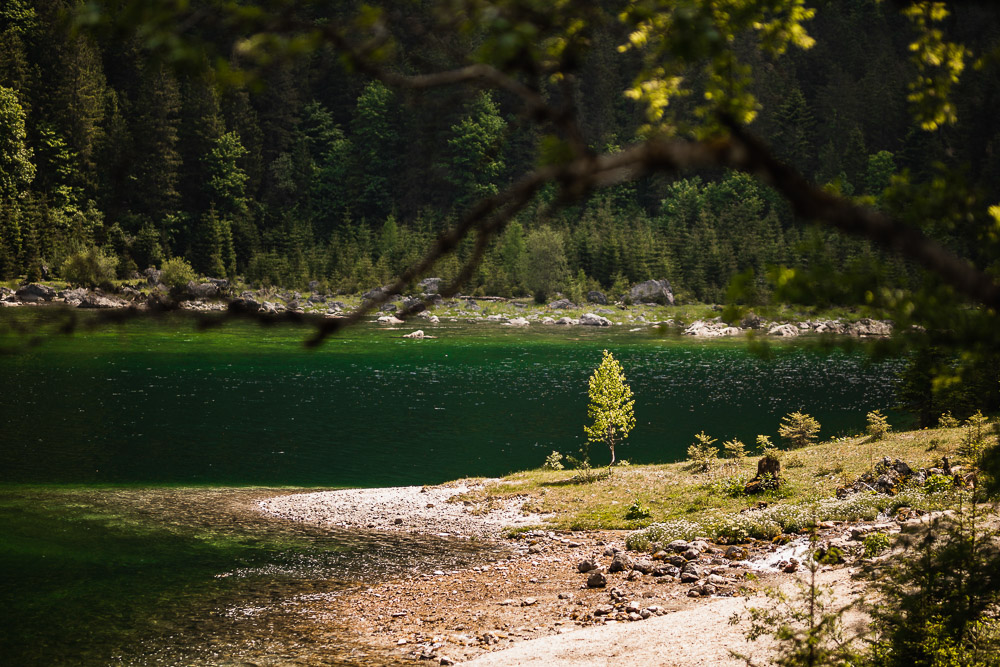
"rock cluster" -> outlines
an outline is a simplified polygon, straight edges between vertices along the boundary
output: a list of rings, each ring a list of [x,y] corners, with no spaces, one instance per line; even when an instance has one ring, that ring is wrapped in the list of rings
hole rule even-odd
[[[741,547],[731,547],[724,553],[703,539],[693,541],[675,540],[650,557],[633,557],[619,547],[612,545],[607,547],[602,555],[585,558],[577,563],[576,570],[586,576],[584,586],[588,588],[604,588],[613,583],[613,575],[624,575],[625,581],[638,581],[648,577],[653,581],[688,584],[687,595],[691,597],[730,595],[734,592],[742,575],[738,570],[738,562],[747,559],[747,551]],[[619,588],[613,587],[609,590],[610,604],[601,605],[589,612],[593,619],[638,621],[660,613],[657,607],[643,608],[636,603],[628,600]],[[606,565],[602,565],[602,558],[611,560]]]
[[[751,330],[765,331],[768,336],[783,337],[796,337],[803,334],[825,334],[848,335],[857,337],[868,336],[889,337],[893,331],[893,322],[864,318],[856,322],[844,323],[837,320],[809,320],[795,323],[781,322],[768,322],[751,312],[742,319],[738,327],[724,322],[719,318],[708,320],[697,320],[682,332],[686,335],[709,338],[742,335]]]

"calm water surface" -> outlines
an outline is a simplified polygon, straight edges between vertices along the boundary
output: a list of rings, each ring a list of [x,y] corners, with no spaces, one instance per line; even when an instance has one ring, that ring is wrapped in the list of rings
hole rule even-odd
[[[449,567],[483,557],[476,545],[364,533],[331,533],[269,521],[252,512],[252,500],[281,491],[246,486],[369,486],[432,483],[464,476],[492,476],[539,465],[551,450],[573,453],[581,446],[588,378],[606,347],[620,359],[636,396],[636,429],[618,454],[638,463],[682,459],[693,434],[703,429],[719,440],[775,432],[781,415],[801,408],[820,419],[824,437],[862,429],[865,411],[893,405],[892,376],[899,362],[869,363],[861,352],[824,354],[794,346],[773,346],[769,358],[749,354],[744,343],[682,340],[645,331],[534,327],[526,331],[485,324],[426,327],[437,339],[402,340],[406,331],[358,327],[314,350],[304,349],[305,330],[236,324],[198,334],[188,319],[135,323],[69,336],[47,336],[32,347],[2,328],[29,315],[0,312],[0,365],[4,410],[0,411],[0,536],[0,656],[5,664],[209,664],[300,659],[310,664],[374,664],[385,658],[365,658],[339,635],[335,621],[305,624],[315,636],[304,636],[299,601],[412,570]],[[595,449],[595,462],[605,461],[608,453]]]

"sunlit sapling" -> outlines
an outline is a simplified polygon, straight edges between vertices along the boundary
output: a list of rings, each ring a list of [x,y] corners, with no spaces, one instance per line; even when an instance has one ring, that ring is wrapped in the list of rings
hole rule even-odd
[[[981,411],[977,411],[966,420],[963,425],[964,429],[958,451],[977,472],[981,468],[984,456],[988,447],[996,443],[996,439],[991,437],[995,432],[996,425],[983,415]]]
[[[719,450],[714,444],[717,440],[708,435],[703,431],[695,435],[696,442],[689,446],[687,454],[689,459],[693,462],[698,470],[704,472],[710,471],[718,457]]]
[[[779,428],[779,434],[785,443],[794,448],[803,447],[815,443],[820,429],[820,424],[816,419],[807,414],[796,411],[783,417]]]
[[[747,454],[745,444],[740,440],[735,438],[724,442],[723,447],[726,453],[727,457],[733,459],[735,463],[740,464],[746,459]]]
[[[615,464],[615,445],[626,439],[635,424],[633,395],[620,364],[609,351],[604,350],[602,362],[589,379],[589,393],[588,418],[592,420],[592,424],[584,426],[587,437],[587,444],[584,451],[584,462],[589,464],[589,442],[603,442],[609,447],[611,455],[610,466]]]
[[[867,414],[867,422],[866,431],[872,441],[878,441],[884,439],[887,434],[891,431],[891,426],[888,422],[887,417],[878,410],[874,410]]]

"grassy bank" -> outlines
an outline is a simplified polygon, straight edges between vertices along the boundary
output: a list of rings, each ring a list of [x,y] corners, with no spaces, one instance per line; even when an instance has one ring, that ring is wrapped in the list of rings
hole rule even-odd
[[[930,494],[918,487],[907,489],[895,497],[858,494],[848,501],[833,502],[837,488],[851,483],[885,457],[899,458],[915,469],[940,465],[942,456],[950,456],[953,462],[964,429],[951,428],[890,433],[883,441],[872,442],[866,435],[832,440],[804,448],[780,452],[783,484],[780,490],[750,496],[743,493],[743,484],[755,474],[758,457],[748,457],[742,462],[721,458],[710,471],[700,472],[691,462],[617,467],[610,472],[599,469],[591,472],[591,482],[577,470],[532,470],[512,474],[469,495],[468,500],[488,506],[490,500],[525,495],[531,498],[527,506],[535,511],[553,514],[549,525],[562,529],[638,529],[665,523],[667,532],[710,534],[725,537],[727,530],[739,528],[736,516],[775,522],[784,531],[798,528],[807,514],[818,511],[820,520],[868,518],[895,506],[911,506],[923,509],[948,503],[947,494]],[[630,518],[629,508],[635,503],[650,512],[648,517]],[[667,536],[653,536],[647,542],[659,541]],[[760,503],[767,503],[767,510],[756,509]]]

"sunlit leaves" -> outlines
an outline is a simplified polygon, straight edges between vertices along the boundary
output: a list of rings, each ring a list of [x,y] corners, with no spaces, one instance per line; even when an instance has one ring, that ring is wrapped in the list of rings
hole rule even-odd
[[[904,14],[909,18],[918,32],[918,36],[909,46],[918,74],[915,80],[910,83],[908,99],[912,105],[917,119],[924,130],[935,130],[943,125],[954,124],[957,120],[955,105],[949,100],[953,85],[957,83],[965,67],[965,61],[972,55],[963,45],[945,40],[943,31],[937,26],[949,16],[944,2],[916,2],[904,10]]]
[[[750,91],[751,73],[749,66],[739,61],[735,49],[736,41],[745,36],[754,39],[761,50],[771,55],[781,55],[791,46],[808,48],[814,45],[803,24],[814,16],[814,11],[805,7],[802,0],[632,0],[619,18],[630,30],[627,42],[619,47],[619,51],[639,50],[645,55],[646,66],[625,95],[644,104],[651,128],[678,123],[667,111],[672,101],[687,94],[697,93],[700,101],[694,112],[703,122],[691,131],[702,139],[716,131],[718,117],[722,115],[743,124],[753,122],[757,112],[757,101]]]

